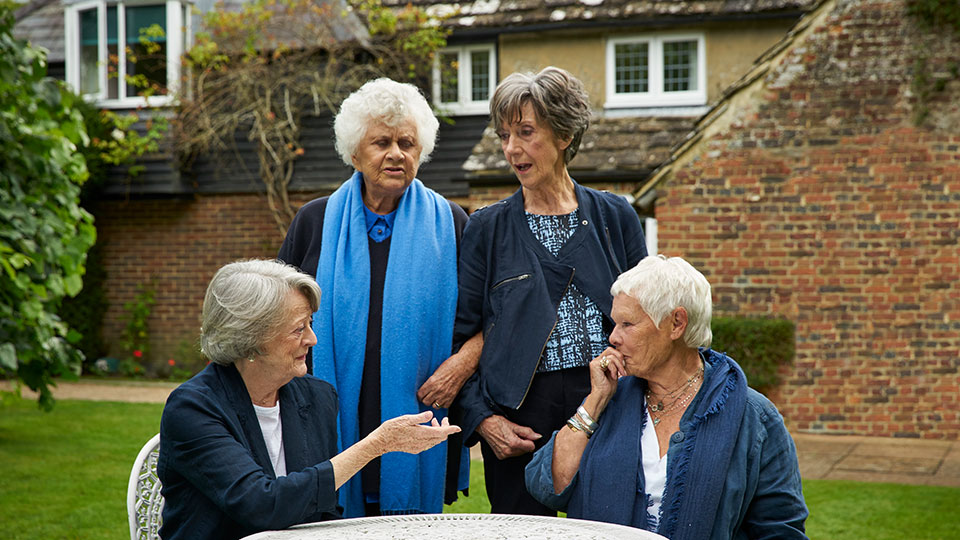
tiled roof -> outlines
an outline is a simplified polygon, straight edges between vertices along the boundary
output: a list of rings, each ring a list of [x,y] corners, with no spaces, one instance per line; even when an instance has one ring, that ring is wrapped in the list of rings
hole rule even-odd
[[[605,22],[613,24],[642,20],[716,17],[724,16],[742,17],[781,12],[797,13],[805,11],[815,4],[817,0],[481,0],[458,2],[427,0],[384,0],[384,4],[399,7],[409,4],[427,9],[429,13],[446,19],[446,24],[455,30],[505,28],[520,29],[524,27],[578,23],[600,23]]]
[[[605,174],[623,174],[646,175],[671,155],[671,150],[693,126],[696,119],[687,117],[636,117],[632,118],[611,118],[595,119],[584,136],[578,153],[569,166],[571,173],[577,176],[577,171],[588,172],[593,176]],[[499,141],[492,128],[488,127],[463,166],[470,178],[513,176],[501,150]]]

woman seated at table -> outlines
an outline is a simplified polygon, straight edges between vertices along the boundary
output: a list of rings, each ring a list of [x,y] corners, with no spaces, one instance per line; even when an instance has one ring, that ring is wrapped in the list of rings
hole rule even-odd
[[[748,386],[744,373],[733,359],[707,348],[711,341],[711,288],[705,277],[682,258],[648,257],[619,277],[612,287],[614,329],[607,349],[590,363],[591,391],[577,412],[534,457],[525,470],[528,492],[547,506],[567,511],[570,517],[628,525],[658,533],[673,540],[764,538],[804,539],[804,523],[808,513],[802,493],[795,446],[774,404]]]
[[[161,538],[237,539],[264,530],[285,528],[296,524],[340,517],[336,490],[372,459],[392,451],[416,453],[429,449],[459,430],[445,419],[438,423],[431,411],[392,418],[352,446],[337,454],[337,395],[328,383],[306,375],[305,352],[317,342],[309,320],[319,304],[320,290],[314,279],[278,261],[253,260],[227,264],[214,275],[204,299],[200,349],[211,362],[204,370],[174,390],[163,409],[157,471],[165,498]]]

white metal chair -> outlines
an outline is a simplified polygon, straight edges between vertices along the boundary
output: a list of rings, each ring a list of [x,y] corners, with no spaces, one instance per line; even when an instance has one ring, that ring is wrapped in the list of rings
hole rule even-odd
[[[161,483],[156,473],[157,462],[159,451],[160,434],[156,434],[141,449],[135,461],[129,478],[127,494],[127,504],[128,518],[131,540],[159,540],[159,529],[162,522],[162,510],[164,502],[160,491]]]

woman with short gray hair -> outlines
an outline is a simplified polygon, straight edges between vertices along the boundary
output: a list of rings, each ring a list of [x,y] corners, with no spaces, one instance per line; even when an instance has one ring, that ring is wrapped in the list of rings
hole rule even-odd
[[[611,306],[609,287],[622,270],[631,267],[647,254],[639,217],[623,197],[582,186],[574,181],[567,169],[590,122],[590,104],[581,82],[564,69],[549,67],[535,74],[512,73],[498,85],[491,100],[491,119],[505,158],[520,182],[520,189],[510,198],[474,212],[464,232],[459,275],[459,295],[455,343],[462,343],[481,330],[485,336],[477,374],[464,385],[459,400],[464,409],[463,429],[467,443],[481,442],[488,496],[494,513],[556,515],[555,511],[534,500],[523,486],[523,471],[534,450],[569,417],[589,390],[588,361],[606,348]]]
[[[635,267],[622,274],[612,286],[614,328],[610,336],[610,346],[590,362],[591,390],[581,406],[535,455],[526,470],[526,485],[535,498],[552,508],[568,512],[569,517],[624,524],[654,532],[673,540],[727,540],[749,538],[806,539],[804,528],[808,512],[804,501],[795,446],[774,404],[750,387],[742,370],[732,358],[710,349],[712,302],[710,284],[700,272],[682,258],[646,257]]]
[[[450,355],[457,294],[457,248],[467,217],[464,210],[424,185],[415,175],[433,150],[439,123],[426,100],[415,86],[383,78],[368,82],[344,100],[334,122],[337,150],[342,160],[356,172],[331,195],[308,202],[296,214],[277,257],[316,277],[325,294],[313,319],[318,342],[309,358],[312,374],[334,385],[340,400],[339,439],[344,448],[369,434],[384,418],[432,409],[439,415],[450,414],[456,424],[457,410],[448,411],[461,386],[476,368],[479,337],[455,355]],[[449,443],[414,457],[395,453],[373,461],[340,491],[346,518],[386,514],[438,513],[468,487],[469,455],[457,435]]]
[[[278,261],[252,260],[227,264],[213,276],[204,300],[201,335],[202,351],[211,362],[204,370],[174,390],[165,404],[160,427],[160,448],[157,471],[165,504],[160,536],[166,540],[183,538],[236,539],[262,531],[340,517],[336,491],[371,460],[388,452],[419,453],[428,450],[460,430],[445,418],[439,423],[430,411],[392,418],[339,454],[337,443],[337,396],[330,384],[306,375],[305,353],[317,340],[309,322],[322,296],[315,280]]]

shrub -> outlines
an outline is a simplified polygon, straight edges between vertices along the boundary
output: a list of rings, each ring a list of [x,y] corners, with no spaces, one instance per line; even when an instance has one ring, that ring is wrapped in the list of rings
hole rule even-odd
[[[716,317],[712,320],[713,342],[712,349],[725,353],[736,361],[744,370],[750,386],[761,391],[776,386],[780,383],[779,367],[793,364],[795,350],[795,327],[792,321],[781,319],[737,318]]]
[[[0,4],[0,149],[0,244],[0,376],[15,378],[39,393],[39,404],[49,411],[54,402],[49,386],[55,376],[72,377],[79,373],[83,354],[72,345],[81,337],[61,320],[58,313],[63,298],[76,295],[81,290],[87,252],[96,239],[92,216],[78,205],[80,188],[88,176],[86,164],[77,147],[88,139],[82,116],[76,108],[81,99],[67,90],[63,84],[47,77],[45,53],[12,36],[14,4],[3,0]]]

